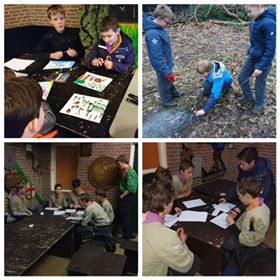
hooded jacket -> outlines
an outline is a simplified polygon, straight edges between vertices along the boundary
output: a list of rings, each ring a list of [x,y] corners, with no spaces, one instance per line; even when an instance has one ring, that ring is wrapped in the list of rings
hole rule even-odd
[[[273,59],[275,54],[276,44],[276,9],[273,7],[268,7],[261,15],[254,20],[251,20],[250,25],[250,45],[247,51],[247,55],[257,61],[257,63],[255,66],[256,69],[263,70],[270,64]]]
[[[143,29],[145,33],[145,38],[147,49],[149,59],[151,64],[155,71],[159,72],[164,75],[168,75],[168,74],[172,73],[172,69],[174,64],[172,56],[171,45],[169,35],[166,30],[154,22],[154,17],[144,12],[143,17]]]

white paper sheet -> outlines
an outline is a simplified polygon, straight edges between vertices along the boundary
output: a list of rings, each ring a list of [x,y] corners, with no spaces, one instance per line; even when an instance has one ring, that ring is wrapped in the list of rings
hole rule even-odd
[[[187,211],[182,211],[181,215],[178,218],[179,221],[182,222],[206,222],[208,214],[207,212],[196,211],[192,211],[186,210]]]
[[[21,59],[15,58],[13,58],[3,65],[13,70],[17,71],[24,70],[36,60]]]
[[[211,214],[213,216],[217,216],[219,214],[220,210],[219,209],[215,209]]]
[[[54,211],[54,216],[58,216],[66,214],[65,213],[65,211],[63,210],[58,210]]]
[[[81,216],[83,216],[85,212],[86,211],[80,210],[76,212],[76,215]]]
[[[75,61],[60,61],[50,60],[48,64],[43,68],[43,70],[60,69],[64,69],[71,68],[75,63]]]
[[[226,219],[226,218],[228,214],[226,213],[224,213],[220,214],[220,215],[216,217],[209,221],[224,229],[228,228],[229,225],[227,224]]]
[[[193,208],[205,205],[207,204],[202,200],[200,199],[195,199],[193,200],[184,201],[183,204],[188,208]]]
[[[58,210],[58,208],[48,207],[47,207],[43,210],[50,211],[54,211]]]
[[[66,220],[76,221],[80,221],[83,220],[83,217],[79,216],[69,216],[71,217],[67,217]]]
[[[76,213],[76,209],[67,209],[66,208],[65,213]]]
[[[166,214],[164,218],[164,225],[167,227],[171,227],[178,221],[178,217],[177,214],[172,215],[168,214]]]
[[[236,205],[228,202],[224,202],[217,205],[215,204],[213,204],[213,206],[215,209],[219,209],[219,211],[221,211],[225,213],[227,213],[232,209],[236,207]]]

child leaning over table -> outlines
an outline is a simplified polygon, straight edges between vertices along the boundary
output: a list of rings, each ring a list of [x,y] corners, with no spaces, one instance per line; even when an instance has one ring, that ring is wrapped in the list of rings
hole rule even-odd
[[[196,116],[201,116],[208,112],[214,105],[217,100],[221,97],[221,93],[228,94],[231,89],[232,79],[231,75],[223,63],[218,61],[214,61],[200,60],[197,64],[197,72],[204,77],[203,84],[202,83],[203,89],[202,96],[209,97],[204,107],[200,110],[194,112]]]
[[[133,66],[135,61],[135,54],[132,43],[131,39],[121,31],[118,24],[118,20],[112,16],[107,16],[102,19],[100,28],[102,39],[98,43],[91,51],[85,60],[85,63],[88,68],[104,66],[106,69],[118,72],[127,72],[133,70]]]
[[[176,232],[164,226],[164,216],[170,212],[173,206],[174,194],[174,190],[171,184],[165,184],[159,181],[154,182],[145,186],[143,192],[143,209],[146,213],[145,219],[143,222],[143,276],[188,276],[192,276],[197,272],[200,266],[200,259],[189,250],[186,244],[187,236],[184,232],[183,228],[179,228]]]
[[[225,241],[223,245],[224,251],[224,269],[223,274],[228,276],[241,275],[242,268],[253,256],[262,247],[261,243],[264,241],[266,233],[270,224],[270,211],[269,209],[260,197],[261,188],[261,184],[259,180],[253,177],[249,177],[242,180],[237,186],[237,192],[239,199],[246,207],[245,212],[235,221],[237,214],[233,210],[227,217],[227,222],[230,226],[231,233]]]
[[[107,214],[110,219],[110,223],[112,224],[114,220],[114,211],[112,206],[109,200],[108,200],[106,192],[101,190],[97,190],[96,193],[97,200]]]
[[[84,49],[80,40],[79,35],[73,33],[70,29],[66,28],[65,23],[65,11],[61,5],[52,5],[47,8],[47,13],[50,24],[54,27],[48,33],[44,35],[41,41],[37,47],[35,51],[39,58],[46,60],[51,60],[49,59],[58,60],[69,60],[78,61],[82,59],[84,55]]]

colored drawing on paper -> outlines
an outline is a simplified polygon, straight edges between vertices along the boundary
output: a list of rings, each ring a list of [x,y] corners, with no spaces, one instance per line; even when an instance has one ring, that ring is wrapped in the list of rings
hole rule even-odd
[[[50,60],[48,64],[43,68],[43,70],[60,69],[64,69],[71,68],[75,63],[75,61],[58,61]]]
[[[87,72],[84,74],[76,80],[73,82],[79,85],[96,91],[101,92],[109,85],[112,80],[112,79],[107,77],[94,74],[94,73]]]
[[[84,119],[90,121],[98,123],[100,123],[105,111],[109,101],[104,99],[88,96],[78,94],[74,93],[72,96],[60,111],[60,113],[61,113],[65,114]]]
[[[44,82],[39,82],[40,87],[41,85],[42,91],[42,98],[43,100],[47,100],[47,98],[50,92],[51,88],[53,84],[53,81],[46,81]]]

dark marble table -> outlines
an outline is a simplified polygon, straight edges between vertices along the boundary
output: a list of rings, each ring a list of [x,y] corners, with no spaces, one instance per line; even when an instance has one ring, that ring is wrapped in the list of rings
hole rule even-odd
[[[99,138],[110,137],[109,131],[116,114],[127,89],[133,76],[132,73],[120,73],[109,71],[104,68],[88,69],[84,66],[80,64],[75,64],[73,67],[73,71],[68,71],[71,75],[65,83],[54,82],[50,92],[48,96],[47,101],[50,105],[57,119],[56,124],[61,127],[72,133],[78,137],[84,137]],[[59,112],[74,93],[110,100],[100,123],[96,123],[75,117],[60,113]],[[103,92],[100,92],[83,87],[73,83],[78,78],[86,72],[86,71],[94,73],[99,75],[108,77],[114,80],[107,86]],[[38,81],[42,81],[48,78],[53,73],[58,71],[56,70],[42,70],[49,61],[41,61],[37,59],[34,63],[29,66],[25,71],[27,73]],[[26,55],[22,58],[32,58],[32,55]]]
[[[41,257],[47,253],[63,257],[67,257],[71,258],[73,251],[73,241],[74,236],[73,232],[74,224],[58,216],[46,215],[42,216],[38,215],[33,215],[15,223],[5,225],[5,276],[18,275],[22,275],[26,273],[30,267],[38,261]]]
[[[209,212],[206,223],[198,222],[179,222],[174,225],[173,229],[177,229],[182,226],[188,236],[187,243],[190,250],[197,254],[200,258],[202,262],[200,273],[205,276],[219,275],[221,270],[222,258],[222,244],[229,234],[229,230],[221,228],[209,221],[214,218],[211,214],[213,211],[211,204],[218,203],[218,197],[216,197],[216,193],[217,189],[220,189],[220,183],[227,183],[223,186],[235,184],[235,182],[221,179],[213,181],[194,188],[191,197],[183,199],[177,200],[174,203],[174,207],[179,207],[183,210],[200,211],[204,211]],[[207,205],[199,207],[188,209],[184,206],[183,201],[195,199],[200,197]],[[203,189],[206,193],[197,192],[197,189]]]

